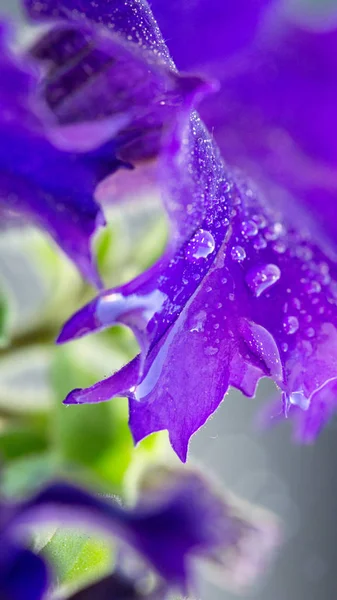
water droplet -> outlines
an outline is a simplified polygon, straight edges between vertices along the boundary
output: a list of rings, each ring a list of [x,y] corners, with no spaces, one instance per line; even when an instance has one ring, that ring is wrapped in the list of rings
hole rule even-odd
[[[248,237],[252,237],[256,236],[258,232],[258,228],[257,224],[253,221],[249,220],[251,221],[243,221],[241,231],[244,236]]]
[[[309,339],[314,337],[315,335],[315,330],[311,327],[310,327],[306,329],[305,332],[306,335]]]
[[[301,306],[301,303],[299,299],[295,297],[295,298],[292,299],[292,303],[294,307],[298,310],[300,310]]]
[[[283,324],[283,328],[286,334],[289,335],[295,334],[299,327],[299,322],[296,316],[289,316],[284,319]]]
[[[277,240],[273,245],[273,250],[279,254],[281,254],[285,253],[287,248],[285,243],[280,240]]]
[[[272,286],[279,280],[281,276],[281,272],[278,266],[271,264],[267,264],[260,266],[256,266],[249,270],[245,278],[247,284],[250,289],[256,297],[259,297],[264,291]]]
[[[203,332],[207,315],[206,311],[202,310],[192,317],[190,325],[190,332]]]
[[[254,241],[254,243],[253,245],[256,250],[260,250],[266,248],[267,246],[267,242],[263,236],[259,235]]]
[[[234,246],[231,251],[231,257],[234,261],[239,262],[243,261],[246,257],[246,253],[243,247],[241,246]]]
[[[312,280],[305,285],[305,290],[308,294],[312,294],[319,293],[321,290],[321,286],[317,281],[313,280]]]
[[[266,229],[264,233],[265,237],[268,241],[272,241],[278,239],[282,234],[284,231],[283,225],[280,223],[274,223],[274,224],[270,226]]]
[[[187,247],[186,253],[186,257],[194,263],[194,260],[205,259],[214,251],[215,247],[215,242],[214,238],[212,234],[206,230],[200,229],[193,237],[190,241]]]
[[[296,250],[296,256],[301,259],[305,261],[309,261],[311,260],[313,256],[313,252],[312,251],[309,247],[305,246],[299,246]]]
[[[305,396],[303,391],[295,391],[297,392],[292,392],[289,396],[289,403],[293,405],[295,405],[299,407],[303,410],[308,410],[308,409],[310,405],[310,400]]]
[[[281,349],[285,354],[288,350],[288,344],[286,343],[282,343],[281,345]]]
[[[252,218],[252,219],[257,225],[259,229],[266,227],[267,223],[267,222],[264,216],[262,215],[254,215]]]
[[[211,346],[207,347],[206,347],[204,351],[205,355],[210,356],[216,355],[218,353],[219,349],[214,347],[209,347]]]

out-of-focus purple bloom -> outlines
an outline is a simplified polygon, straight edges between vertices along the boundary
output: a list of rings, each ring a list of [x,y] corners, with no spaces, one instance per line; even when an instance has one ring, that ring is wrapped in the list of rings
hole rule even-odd
[[[182,107],[188,111],[197,96],[210,88],[198,77],[180,76],[161,63],[159,59],[134,43],[90,23],[69,20],[55,22],[52,18],[50,30],[37,40],[31,48],[18,56],[10,51],[5,32],[2,30],[0,74],[3,84],[0,93],[0,121],[2,148],[0,155],[1,174],[0,185],[0,211],[2,221],[10,220],[14,213],[24,214],[49,232],[92,284],[99,285],[99,278],[93,264],[90,245],[92,236],[98,225],[104,224],[102,213],[94,198],[95,189],[98,183],[121,167],[131,168],[132,164],[156,157],[161,147],[163,135]]]
[[[167,596],[167,590],[161,587],[149,593],[143,592],[136,587],[135,582],[119,573],[117,572],[104,578],[81,590],[72,595],[68,600],[164,600]]]
[[[49,578],[46,565],[42,559],[29,550],[25,549],[6,539],[0,538],[1,542],[0,565],[0,596],[2,600],[42,600],[49,582]]]
[[[21,600],[28,597],[28,585],[30,593],[29,600],[38,600],[44,596],[49,580],[46,568],[39,557],[17,546],[17,541],[26,529],[45,523],[94,529],[113,539],[117,538],[137,552],[164,584],[158,587],[158,594],[147,598],[163,598],[169,588],[186,592],[193,583],[192,562],[197,558],[218,561],[230,575],[245,577],[246,568],[251,566],[254,578],[261,568],[261,564],[256,564],[256,553],[250,557],[245,551],[247,538],[256,540],[263,565],[269,553],[278,541],[278,525],[272,520],[245,512],[232,500],[217,494],[199,475],[192,473],[183,473],[167,482],[161,480],[161,489],[151,489],[144,493],[134,509],[125,509],[115,502],[96,497],[74,486],[64,483],[54,483],[43,489],[30,499],[10,504],[2,503],[0,516],[1,520],[0,535],[1,550],[0,567],[0,595],[11,600]],[[111,592],[122,580],[109,578],[97,585]],[[131,592],[132,586],[124,580],[124,588]],[[142,598],[140,593],[129,598]]]
[[[127,395],[130,403],[130,426],[136,443],[151,432],[167,428],[173,446],[180,458],[185,461],[189,438],[217,407],[231,384],[252,397],[262,376],[272,377],[282,390],[285,413],[291,412],[294,405],[301,408],[302,421],[309,422],[312,435],[301,436],[308,440],[315,435],[330,416],[334,405],[333,387],[337,372],[337,341],[336,322],[337,272],[332,243],[323,245],[312,216],[294,201],[294,189],[270,179],[267,166],[257,188],[237,171],[225,166],[214,142],[196,114],[192,113],[185,126],[178,120],[160,156],[161,183],[170,217],[175,226],[175,236],[171,243],[177,248],[174,257],[165,256],[146,273],[120,288],[105,292],[75,315],[65,326],[59,338],[61,342],[119,323],[131,327],[139,342],[141,354],[120,372],[86,390],[75,390],[66,398],[67,403],[101,402],[117,395]],[[249,42],[248,57],[253,51],[256,34],[262,27],[269,45],[264,55],[271,56],[273,42],[281,55],[288,47],[280,45],[281,34],[277,26],[283,31],[285,17],[277,11],[278,21],[268,28],[269,12],[259,19],[264,2],[256,5],[257,13],[247,11],[246,37]],[[133,14],[149,14],[146,4],[137,2],[120,2],[112,12],[110,3],[99,7],[94,16],[125,34],[134,27]],[[165,56],[165,48],[154,25],[152,37],[144,28],[141,17],[137,31],[140,40]],[[228,71],[242,67],[242,41],[229,49]],[[312,66],[319,57],[321,36],[311,33]],[[226,5],[239,24],[237,12],[227,3],[221,3],[223,18],[218,24],[225,28]],[[292,67],[300,69],[297,78],[302,73],[308,87],[311,81],[310,72],[301,72],[301,55]],[[284,62],[282,78],[292,77],[291,65]],[[245,95],[232,87],[237,93],[235,107],[245,100]],[[298,45],[302,39],[293,27],[292,34]],[[276,105],[269,89],[271,112]],[[72,6],[81,12],[85,7],[72,2]],[[195,15],[204,14],[201,1]],[[225,56],[219,56],[219,62],[225,68]],[[256,128],[256,145],[262,139]],[[294,128],[296,121],[289,110]],[[256,158],[254,150],[249,159]],[[178,49],[181,40],[176,38]]]

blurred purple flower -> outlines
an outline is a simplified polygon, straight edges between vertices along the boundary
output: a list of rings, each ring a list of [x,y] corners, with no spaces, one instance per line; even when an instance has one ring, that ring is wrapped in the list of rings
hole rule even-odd
[[[167,480],[160,478],[161,489],[150,489],[144,493],[134,509],[125,509],[118,504],[92,495],[67,483],[52,483],[32,497],[21,502],[2,502],[0,509],[0,540],[1,546],[0,569],[0,597],[12,600],[38,600],[42,598],[51,579],[41,558],[17,545],[23,532],[44,523],[88,528],[100,531],[106,536],[122,541],[139,554],[160,579],[158,591],[147,599],[163,598],[169,588],[186,592],[193,583],[192,559],[200,558],[217,562],[240,583],[246,583],[245,574],[255,577],[268,558],[271,551],[278,542],[278,525],[269,517],[238,508],[236,502],[217,493],[197,473],[182,473]],[[91,587],[92,594],[83,597],[94,598],[98,589],[117,592],[112,598],[120,598],[117,593],[121,578],[115,575]],[[135,590],[132,598],[148,598],[136,593],[136,583],[124,581],[124,589]],[[254,553],[250,555],[253,546],[246,543],[256,541]]]
[[[3,84],[0,93],[0,127],[2,142],[0,157],[1,174],[0,183],[0,215],[3,222],[9,222],[19,212],[48,231],[92,284],[99,286],[100,282],[92,260],[91,239],[98,225],[105,224],[102,212],[94,198],[95,189],[98,183],[121,167],[132,168],[133,164],[156,157],[161,147],[163,133],[182,106],[190,107],[199,93],[210,88],[197,77],[180,76],[161,63],[158,58],[115,34],[86,22],[56,22],[52,19],[50,29],[27,50],[15,55],[10,49],[5,28],[1,31],[1,52],[0,73]]]

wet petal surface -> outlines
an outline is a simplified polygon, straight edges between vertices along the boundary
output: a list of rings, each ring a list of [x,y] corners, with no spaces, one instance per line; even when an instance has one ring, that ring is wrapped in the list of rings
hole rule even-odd
[[[252,397],[262,376],[272,377],[283,393],[283,406],[285,414],[294,405],[304,411],[322,404],[331,394],[330,384],[336,378],[336,264],[333,257],[315,242],[317,236],[312,235],[312,223],[290,200],[278,202],[277,189],[273,195],[270,186],[257,189],[238,172],[224,165],[217,147],[194,112],[189,119],[179,123],[168,139],[160,160],[161,180],[170,217],[181,226],[174,258],[164,257],[147,273],[119,289],[104,293],[65,325],[58,341],[64,341],[119,322],[132,328],[140,344],[141,355],[116,375],[86,390],[76,390],[67,397],[67,403],[104,401],[117,394],[128,395],[130,403],[130,426],[136,442],[154,431],[167,428],[173,446],[181,459],[185,461],[189,438],[216,409],[231,384]],[[155,293],[161,300],[154,310],[152,298]]]

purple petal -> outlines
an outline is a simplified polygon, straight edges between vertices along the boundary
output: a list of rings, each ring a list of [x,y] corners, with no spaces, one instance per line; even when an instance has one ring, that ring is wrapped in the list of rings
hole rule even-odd
[[[179,478],[167,484],[163,483],[161,489],[147,493],[133,510],[126,510],[119,505],[90,495],[86,492],[67,484],[55,483],[46,488],[30,499],[19,504],[4,525],[5,533],[12,532],[16,528],[37,523],[52,522],[98,528],[106,535],[117,537],[126,542],[143,556],[157,572],[171,585],[186,589],[190,573],[190,561],[193,556],[206,558],[214,555],[217,551],[230,550],[246,532],[251,527],[250,523],[231,514],[231,508],[207,486],[200,477],[183,473]]]
[[[49,581],[49,577],[46,566],[41,558],[33,554],[31,551],[15,546],[7,540],[2,539],[1,544],[0,569],[0,597],[5,600],[41,600],[45,595]]]
[[[160,159],[159,169],[166,206],[172,221],[178,225],[179,235],[175,240],[175,253],[171,261],[167,255],[146,274],[120,289],[108,292],[111,300],[103,321],[97,313],[101,300],[95,301],[66,325],[61,340],[69,339],[83,331],[81,321],[84,315],[86,333],[114,324],[117,320],[133,328],[140,343],[141,358],[107,381],[86,390],[77,390],[67,398],[67,403],[104,401],[110,395],[124,394],[129,384],[130,426],[136,442],[152,432],[167,428],[173,446],[181,459],[185,461],[189,438],[216,409],[231,384],[253,397],[259,379],[264,376],[272,377],[283,391],[285,407],[293,403],[307,410],[323,394],[327,405],[331,396],[330,382],[334,381],[337,373],[336,330],[336,266],[331,256],[315,243],[310,219],[303,218],[299,209],[289,208],[290,201],[276,189],[266,188],[273,202],[268,208],[265,197],[238,173],[231,173],[223,163],[217,148],[195,113],[187,127],[184,114],[168,137]],[[155,292],[164,300],[153,313],[153,304],[148,304],[149,317],[133,324],[128,305],[134,297],[147,301]],[[147,313],[142,304],[142,318]]]
[[[145,594],[138,590],[137,587],[133,581],[118,573],[114,573],[96,582],[72,595],[68,600],[151,600],[164,600],[166,597],[166,591],[162,590],[157,590]]]
[[[36,95],[37,79],[32,70],[35,65],[27,63],[24,69],[6,47],[6,40],[2,37],[2,53],[0,65],[1,79],[5,82],[0,93],[1,98],[0,123],[2,144],[0,154],[1,173],[0,181],[2,213],[24,213],[39,225],[47,229],[54,239],[77,264],[83,274],[94,284],[99,285],[99,279],[91,257],[90,239],[97,226],[103,223],[103,218],[93,198],[93,192],[99,180],[117,168],[119,164],[110,145],[95,151],[89,152],[85,155],[58,151],[48,140],[44,125],[38,115],[44,116],[45,112]]]
[[[118,155],[128,161],[139,161],[155,157],[161,148],[163,132],[176,118],[180,108],[191,104],[207,85],[198,77],[181,76],[164,66],[153,53],[147,52],[129,41],[125,43],[120,37],[113,33],[107,34],[97,27],[66,23],[63,27],[58,26],[50,31],[31,50],[31,54],[46,66],[42,89],[43,96],[61,128],[61,132],[68,140],[72,130],[80,127],[81,140],[90,127],[90,135],[97,135],[99,139],[106,134],[106,121],[110,119],[110,128]]]
[[[260,23],[264,10],[273,4],[273,0],[238,0],[234,2],[219,0],[197,0],[197,2],[182,2],[178,0],[171,0],[171,2],[162,2],[162,0],[151,0],[151,8],[162,32],[164,39],[168,40],[169,49],[179,69],[184,69],[203,72],[204,62],[208,65],[214,62],[223,61],[251,42]]]
[[[336,9],[330,8],[330,21],[326,16],[323,24],[318,16],[313,24],[305,22],[311,7],[296,15],[296,2],[265,2],[259,7],[250,2],[251,13],[245,11],[244,28],[249,25],[250,34],[243,43],[232,19],[233,13],[241,3],[222,2],[222,20],[215,0],[210,3],[200,0],[197,11],[187,10],[189,20],[183,18],[183,8],[162,7],[160,1],[153,7],[165,27],[172,25],[173,9],[182,17],[176,20],[184,30],[184,47],[180,34],[169,36],[171,48],[178,63],[182,60],[183,67],[218,79],[221,84],[219,93],[206,98],[201,107],[201,115],[209,128],[213,132],[225,159],[232,165],[241,167],[257,181],[267,196],[275,195],[285,211],[293,210],[293,219],[301,218],[291,206],[293,197],[296,204],[305,207],[315,219],[311,235],[320,242],[334,246],[337,232],[335,215],[337,142],[334,133],[336,128],[337,72],[336,56],[337,42]],[[240,51],[235,54],[232,47],[225,48],[226,41],[236,35],[240,42],[235,49]],[[209,45],[205,44],[209,30],[213,36]],[[192,49],[187,53],[185,46]]]
[[[47,230],[92,283],[99,286],[99,279],[92,261],[90,246],[91,238],[97,227],[105,222],[93,196],[97,184],[121,166],[130,166],[129,161],[142,160],[156,156],[161,147],[163,135],[182,109],[187,110],[200,93],[210,88],[197,77],[180,76],[159,62],[158,58],[133,44],[88,24],[81,26],[77,23],[55,25],[32,49],[24,68],[10,53],[3,39],[3,52],[0,67],[6,86],[1,92],[0,126],[3,143],[0,158],[2,174],[0,180],[2,207],[10,220],[12,214],[23,213]]]

